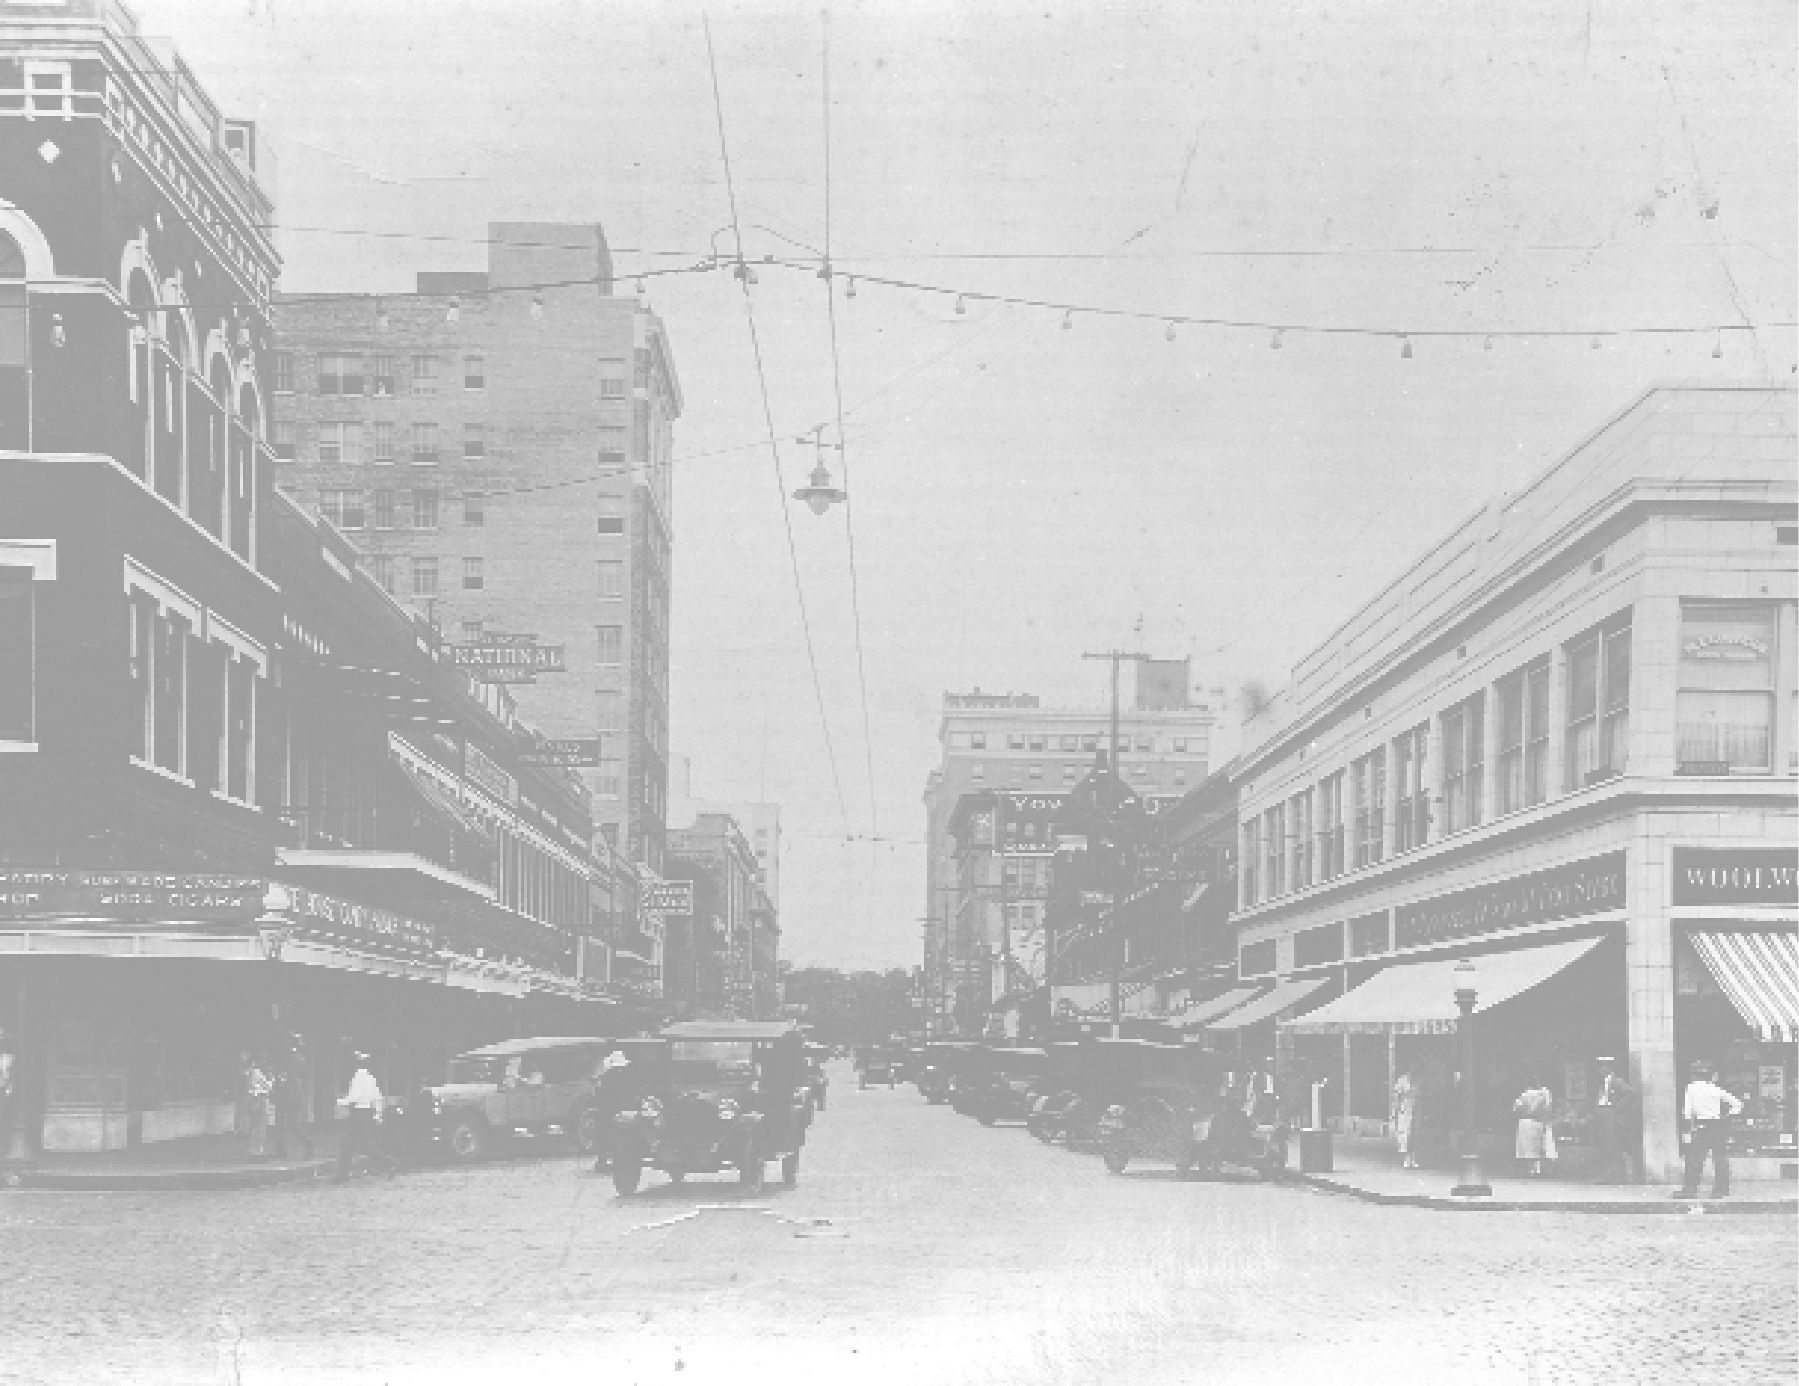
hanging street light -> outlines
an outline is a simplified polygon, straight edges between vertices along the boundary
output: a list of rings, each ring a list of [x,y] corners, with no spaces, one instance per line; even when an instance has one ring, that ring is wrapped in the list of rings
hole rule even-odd
[[[801,436],[796,441],[803,445],[810,443],[815,449],[816,465],[810,475],[809,483],[793,492],[793,498],[805,502],[815,514],[822,517],[832,505],[847,501],[847,492],[836,486],[824,460],[825,448],[834,448],[841,453],[843,444],[827,444],[822,437],[824,427],[821,423],[809,436]]]

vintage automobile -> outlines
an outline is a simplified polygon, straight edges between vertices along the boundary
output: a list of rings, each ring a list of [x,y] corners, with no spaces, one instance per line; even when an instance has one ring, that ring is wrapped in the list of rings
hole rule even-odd
[[[814,1110],[821,1112],[826,1110],[829,1080],[825,1065],[831,1056],[830,1047],[807,1042],[804,1046],[804,1079]]]
[[[426,1086],[407,1102],[401,1124],[412,1147],[444,1152],[460,1162],[474,1161],[511,1142],[561,1136],[572,1137],[583,1154],[594,1154],[600,1135],[593,1080],[602,1060],[610,1053],[640,1045],[644,1042],[610,1037],[542,1037],[509,1040],[471,1050],[449,1061],[446,1082]]]
[[[1226,1074],[1214,1111],[1194,1122],[1192,1135],[1195,1143],[1190,1170],[1203,1178],[1218,1175],[1226,1165],[1250,1170],[1263,1179],[1274,1180],[1285,1176],[1292,1130],[1274,1093],[1264,1088],[1251,1098],[1236,1090],[1231,1074]]]
[[[894,1047],[883,1045],[872,1045],[861,1050],[857,1055],[858,1089],[865,1089],[878,1084],[884,1084],[890,1088],[897,1086],[900,1054]]]
[[[671,1025],[661,1033],[667,1054],[636,1108],[616,1114],[612,1166],[613,1184],[621,1197],[636,1193],[645,1169],[659,1169],[678,1182],[690,1174],[736,1170],[746,1192],[761,1193],[768,1161],[779,1161],[784,1185],[795,1186],[808,1121],[801,1033],[786,1022],[692,1021]]]
[[[968,1056],[980,1047],[971,1041],[938,1041],[925,1045],[922,1063],[914,1080],[918,1091],[931,1104],[942,1104],[949,1101],[958,1074],[967,1062]]]
[[[1121,1174],[1133,1159],[1167,1160],[1183,1179],[1195,1171],[1215,1175],[1226,1163],[1249,1168],[1265,1178],[1276,1178],[1285,1169],[1288,1132],[1267,1103],[1268,1123],[1259,1126],[1240,1097],[1231,1093],[1230,1075],[1221,1073],[1221,1060],[1195,1045],[1175,1045],[1129,1040],[1098,1040],[1099,1051],[1128,1081],[1113,1091],[1097,1127],[1097,1139],[1107,1170]]]
[[[1026,1119],[1027,1129],[1040,1141],[1050,1145],[1063,1139],[1070,1123],[1077,1118],[1081,1102],[1086,1064],[1091,1047],[1076,1041],[1062,1040],[1047,1045],[1044,1077]]]
[[[1047,1056],[1043,1048],[996,1046],[985,1050],[961,1097],[961,1109],[987,1126],[1002,1121],[1026,1121],[1036,1099],[1041,1094],[1047,1071]]]

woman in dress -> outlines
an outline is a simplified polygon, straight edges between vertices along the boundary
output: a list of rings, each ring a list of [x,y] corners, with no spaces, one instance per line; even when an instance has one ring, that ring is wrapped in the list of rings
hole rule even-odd
[[[1415,1135],[1418,1101],[1418,1085],[1410,1069],[1401,1073],[1394,1086],[1390,1113],[1399,1152],[1403,1158],[1402,1168],[1419,1169],[1415,1154]]]
[[[1514,1115],[1518,1118],[1515,1145],[1515,1159],[1530,1163],[1529,1173],[1534,1176],[1542,1176],[1544,1160],[1556,1158],[1550,1145],[1549,1120],[1553,1107],[1553,1095],[1539,1079],[1517,1097],[1513,1106]]]

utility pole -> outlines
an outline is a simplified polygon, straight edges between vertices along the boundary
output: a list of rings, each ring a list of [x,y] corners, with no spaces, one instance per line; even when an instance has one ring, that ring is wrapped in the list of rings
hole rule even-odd
[[[1122,975],[1124,960],[1125,938],[1120,926],[1119,911],[1128,883],[1121,855],[1112,894],[1111,921],[1114,936],[1114,960],[1109,999],[1110,1024],[1113,1037],[1120,1036],[1122,1017]],[[1126,651],[1115,648],[1104,652],[1083,652],[1082,659],[1109,661],[1111,686],[1109,739],[1110,743],[1109,772],[1123,784],[1119,759],[1120,667],[1125,660],[1137,662],[1153,658],[1149,654],[1138,651]]]

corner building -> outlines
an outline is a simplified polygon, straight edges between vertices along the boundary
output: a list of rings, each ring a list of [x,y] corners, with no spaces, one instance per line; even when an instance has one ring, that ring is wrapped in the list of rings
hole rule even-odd
[[[564,650],[566,670],[511,687],[522,715],[553,739],[600,739],[600,764],[584,771],[602,833],[628,860],[660,868],[667,820],[673,425],[683,406],[665,327],[641,298],[614,296],[610,252],[598,225],[502,223],[489,226],[489,269],[474,273],[419,273],[414,294],[292,295],[276,301],[271,400],[278,484],[350,537],[375,581],[427,619],[449,643],[476,644],[496,635],[528,635]]]
[[[1422,1084],[1425,1139],[1446,1143],[1459,1106],[1454,1094],[1455,962],[1472,960],[1482,1137],[1491,1154],[1511,1157],[1512,1098],[1539,1078],[1554,1091],[1564,1168],[1577,1171],[1594,1158],[1600,1056],[1625,1059],[1643,1100],[1645,1173],[1661,1181],[1679,1172],[1678,1101],[1690,1063],[1708,1059],[1749,1106],[1734,1141],[1751,1174],[1795,1160],[1795,1026],[1799,1024],[1795,786],[1799,764],[1794,391],[1785,388],[1670,385],[1651,389],[1519,493],[1500,498],[1447,537],[1296,666],[1291,682],[1246,729],[1240,767],[1239,974],[1270,989],[1225,1020],[1245,1065],[1274,1062],[1290,1097],[1325,1078],[1325,1112],[1341,1130],[1382,1131],[1395,1074],[1410,1069]]]

